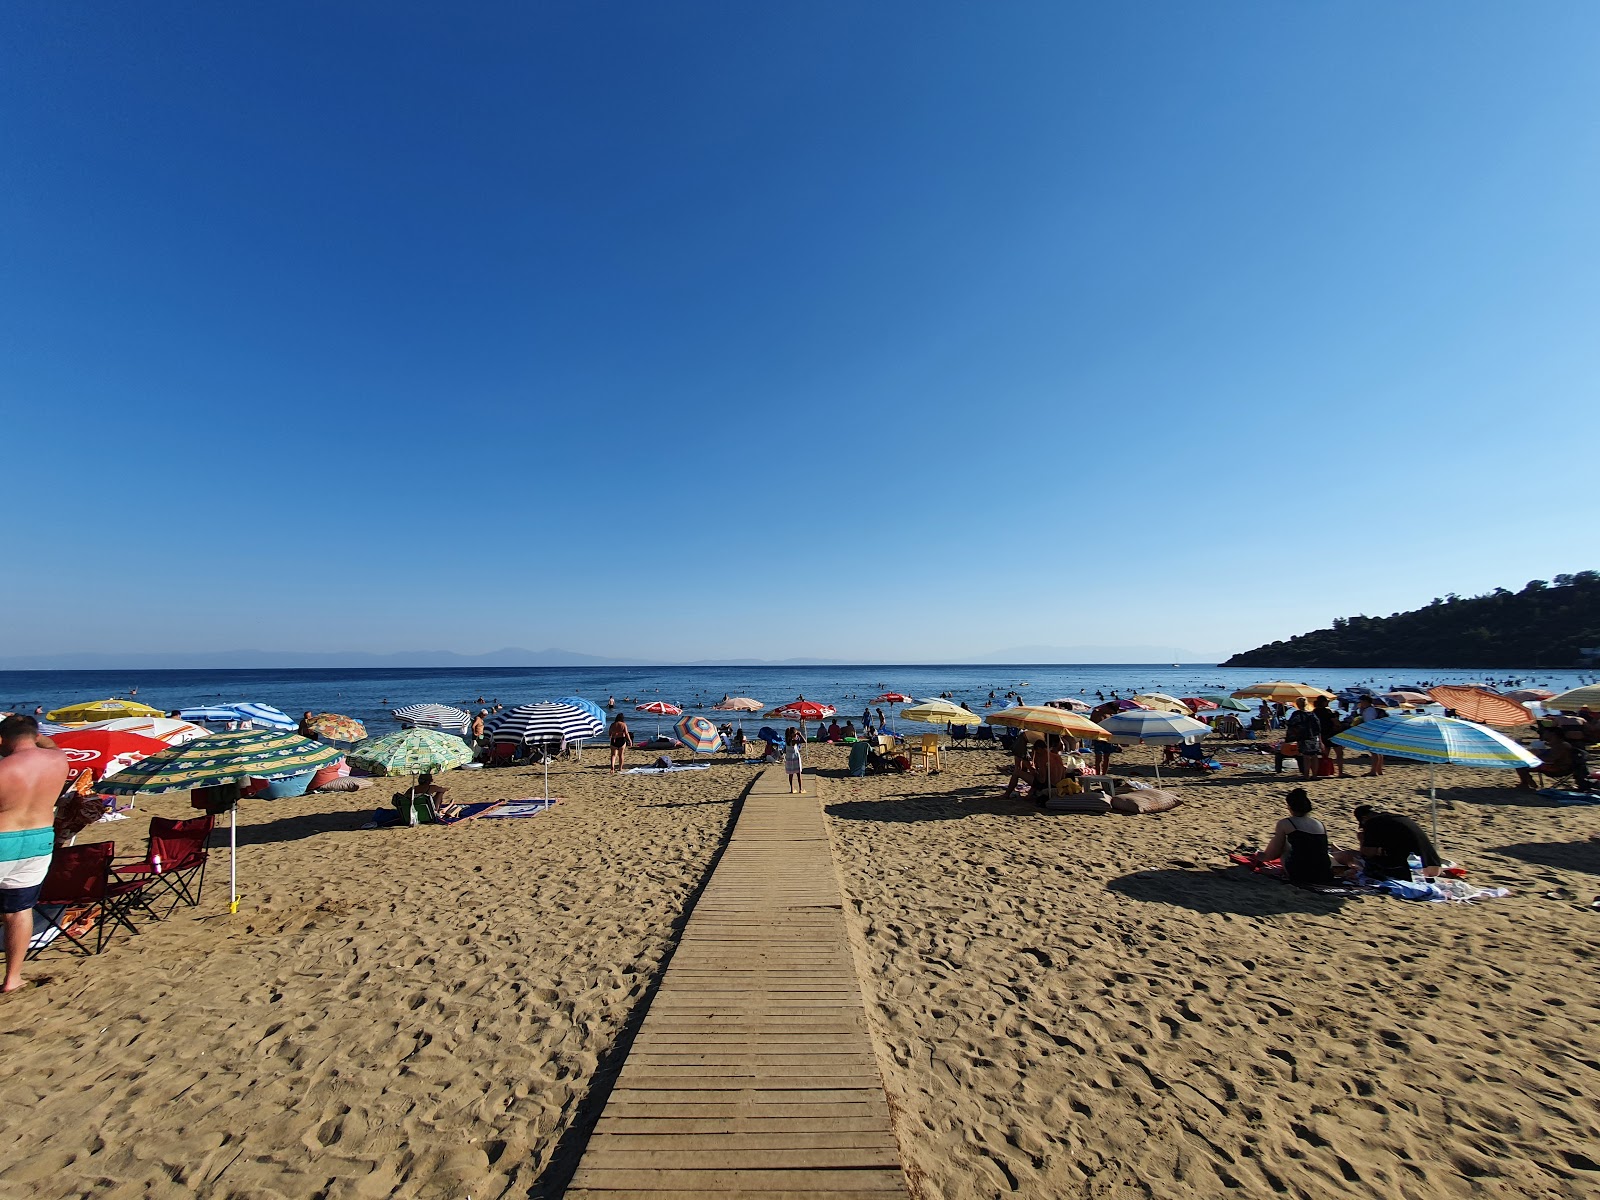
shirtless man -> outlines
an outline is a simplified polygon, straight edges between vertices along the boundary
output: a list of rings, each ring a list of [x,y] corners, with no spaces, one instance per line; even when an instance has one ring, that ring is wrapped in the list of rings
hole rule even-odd
[[[53,853],[55,804],[68,778],[68,759],[61,751],[39,745],[37,721],[29,715],[11,715],[0,722],[0,912],[3,916],[6,969],[3,992],[11,992],[23,986],[22,969],[33,930],[32,912]]]

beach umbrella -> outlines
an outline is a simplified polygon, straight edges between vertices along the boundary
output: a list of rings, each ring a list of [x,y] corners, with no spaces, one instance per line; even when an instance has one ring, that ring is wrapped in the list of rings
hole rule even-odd
[[[337,749],[288,733],[271,730],[242,730],[214,734],[177,746],[171,746],[129,766],[100,785],[102,791],[114,795],[159,794],[248,782],[251,778],[284,779],[337,762],[343,756]],[[238,911],[237,874],[236,805],[230,808],[230,912]]]
[[[1545,699],[1541,701],[1545,708],[1568,712],[1574,712],[1581,708],[1600,709],[1600,684],[1591,684],[1573,689]]]
[[[1209,702],[1218,708],[1236,712],[1250,711],[1252,706],[1229,695],[1217,693],[1207,693],[1199,695],[1198,700]]]
[[[165,717],[165,711],[131,700],[112,698],[93,702],[85,702],[56,709],[46,714],[48,720],[65,724],[84,724],[131,717]]]
[[[1557,694],[1548,689],[1536,687],[1512,690],[1502,693],[1506,697],[1518,702],[1538,702],[1547,701]]]
[[[347,716],[324,712],[313,717],[309,727],[320,736],[333,741],[346,742],[359,742],[368,737],[365,726],[359,721]]]
[[[125,732],[155,739],[167,745],[180,745],[209,735],[210,731],[200,725],[174,718],[162,717],[130,717],[103,721],[75,727],[81,731],[98,730]]]
[[[1046,707],[1068,709],[1077,712],[1087,712],[1092,711],[1092,705],[1078,698],[1064,697],[1044,702]]]
[[[1154,692],[1133,695],[1132,700],[1146,709],[1171,712],[1186,715],[1192,711],[1188,705],[1180,699],[1163,693]]]
[[[1459,717],[1482,724],[1511,727],[1529,724],[1533,717],[1522,704],[1486,689],[1464,686],[1440,686],[1428,689],[1428,694],[1433,700],[1451,710]]]
[[[990,714],[984,718],[985,723],[1041,733],[1053,733],[1079,740],[1101,738],[1105,732],[1086,717],[1078,713],[1054,707],[1021,705]]]
[[[182,709],[178,714],[181,719],[193,722],[247,722],[262,728],[296,730],[299,723],[280,710],[271,706],[252,702],[240,702],[235,704]]]
[[[1210,733],[1210,728],[1189,716],[1164,711],[1145,710],[1120,712],[1109,716],[1100,722],[1100,727],[1116,741],[1125,744],[1143,742],[1158,745],[1184,744],[1196,741]],[[1156,776],[1159,780],[1159,761],[1156,766]]]
[[[803,736],[807,721],[821,721],[833,717],[836,713],[835,707],[798,699],[793,702],[779,706],[765,715],[770,719],[793,720],[798,722]]]
[[[1381,698],[1388,706],[1411,705],[1425,705],[1432,702],[1431,695],[1422,692],[1407,690],[1397,690],[1384,694]]]
[[[351,765],[371,775],[416,775],[451,769],[472,761],[473,753],[460,738],[430,729],[415,727],[363,741],[352,747],[346,756]]]
[[[684,715],[674,726],[680,740],[692,751],[702,753],[715,751],[721,744],[721,734],[711,720],[699,715]]]
[[[902,693],[891,691],[887,691],[873,699],[872,703],[903,704],[913,702],[913,697]]]
[[[1490,769],[1512,769],[1537,766],[1540,759],[1504,735],[1470,721],[1425,715],[1400,718],[1387,717],[1365,722],[1333,736],[1333,742],[1383,755],[1423,761],[1429,764],[1429,796],[1434,838],[1438,842],[1435,768],[1439,763]]]
[[[1126,698],[1119,698],[1110,702],[1121,712],[1132,711],[1141,711],[1145,710],[1146,706],[1134,700]]]
[[[1182,697],[1181,699],[1191,712],[1196,712],[1219,709],[1221,707],[1217,702],[1199,697]]]
[[[1264,700],[1276,702],[1291,703],[1298,698],[1303,698],[1309,701],[1319,696],[1334,698],[1332,693],[1300,683],[1288,681],[1270,681],[1251,685],[1232,693],[1232,698]]]
[[[763,702],[747,697],[726,697],[721,701],[711,707],[715,711],[750,712],[760,712],[764,707]]]
[[[585,711],[597,721],[602,729],[609,723],[609,717],[606,711],[600,704],[575,695],[554,698],[553,703],[568,705]]]
[[[436,729],[462,734],[470,727],[472,716],[461,709],[439,704],[425,703],[411,705],[392,710],[392,716],[404,726]]]
[[[656,701],[635,705],[635,711],[659,716],[676,716],[682,713],[681,707],[665,701]],[[655,735],[660,736],[660,724],[658,719],[655,728]]]
[[[485,728],[491,740],[515,740],[524,744],[538,744],[576,742],[598,735],[606,726],[604,719],[596,717],[584,709],[566,703],[537,703],[517,706],[498,714]],[[544,780],[545,798],[549,799],[548,784],[549,754],[544,756]]]
[[[167,744],[156,739],[122,731],[83,728],[68,730],[51,735],[58,749],[65,753],[72,766],[78,769],[88,769],[96,779],[103,779],[116,774],[136,762],[168,749]]]
[[[939,699],[924,699],[902,709],[899,715],[903,719],[924,723],[940,725],[957,724],[978,724],[982,720],[978,715],[950,701]]]

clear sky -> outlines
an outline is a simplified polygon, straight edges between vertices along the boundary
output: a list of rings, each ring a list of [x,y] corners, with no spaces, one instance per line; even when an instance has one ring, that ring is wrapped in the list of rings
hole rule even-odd
[[[1229,652],[1327,623],[1600,565],[1594,498],[1600,407],[1600,6],[1415,4],[470,3],[72,4],[26,0],[0,8],[0,479],[13,504],[4,553],[5,654],[81,651],[563,648],[617,656],[954,660],[1021,644],[1160,643]]]

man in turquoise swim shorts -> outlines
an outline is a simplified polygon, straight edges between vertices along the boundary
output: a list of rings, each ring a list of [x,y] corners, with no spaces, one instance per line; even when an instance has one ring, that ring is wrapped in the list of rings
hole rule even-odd
[[[14,714],[0,721],[0,916],[3,920],[6,968],[3,991],[9,993],[23,986],[22,969],[33,930],[32,912],[53,853],[55,804],[68,778],[68,759],[61,751],[38,745],[38,723],[32,716]]]

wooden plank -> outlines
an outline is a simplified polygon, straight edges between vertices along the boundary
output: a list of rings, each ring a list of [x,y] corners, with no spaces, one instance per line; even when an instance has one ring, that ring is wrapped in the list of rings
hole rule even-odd
[[[814,777],[802,799],[789,795],[781,771],[767,771],[752,785],[718,866],[701,893],[566,1194],[576,1200],[670,1199],[721,1195],[816,1200],[875,1200],[908,1195],[843,919],[843,905]]]

